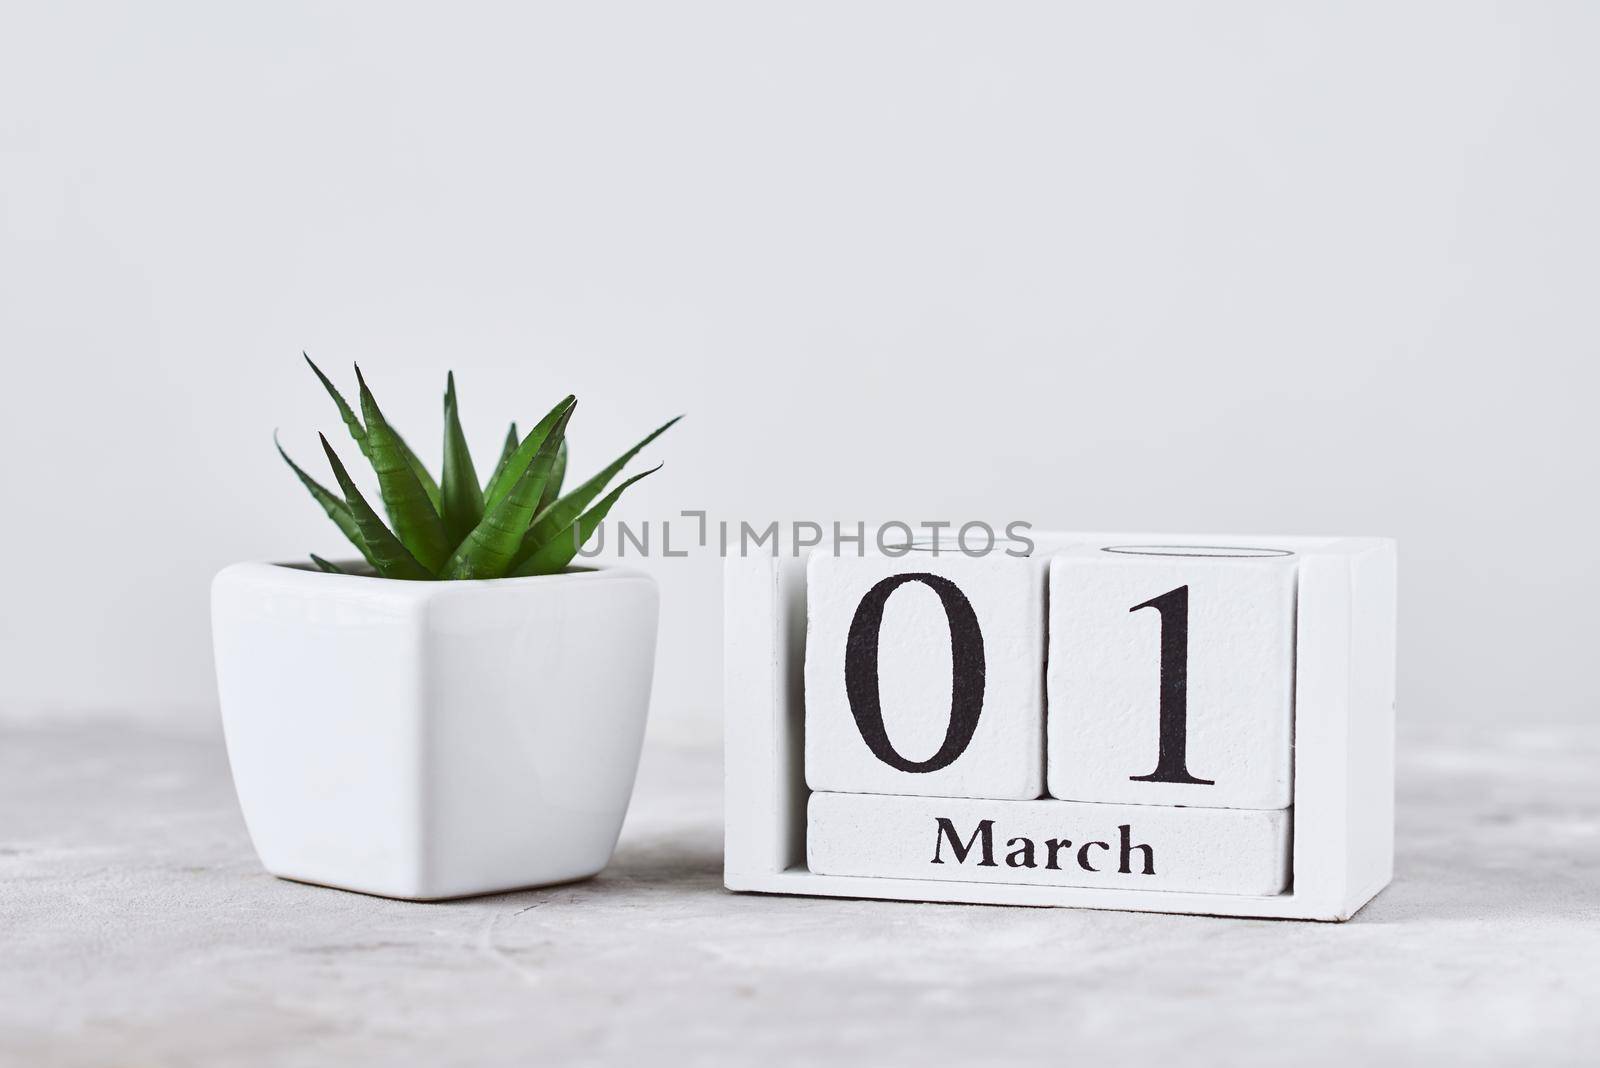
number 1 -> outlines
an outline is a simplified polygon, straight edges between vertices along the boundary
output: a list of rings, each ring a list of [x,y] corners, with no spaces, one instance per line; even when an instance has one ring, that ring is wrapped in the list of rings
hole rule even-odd
[[[1184,585],[1130,608],[1130,613],[1145,608],[1156,608],[1161,620],[1161,633],[1159,707],[1159,754],[1156,769],[1147,775],[1129,776],[1132,781],[1158,782],[1203,785],[1214,785],[1214,781],[1193,777],[1186,768],[1187,719],[1188,585]]]

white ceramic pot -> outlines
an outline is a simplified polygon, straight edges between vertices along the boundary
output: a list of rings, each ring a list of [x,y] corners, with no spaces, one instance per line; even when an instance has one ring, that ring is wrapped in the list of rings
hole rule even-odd
[[[234,780],[249,833],[265,868],[279,877],[397,898],[433,900],[570,881],[596,875],[610,859],[631,796],[649,703],[659,601],[654,580],[641,572],[609,568],[491,581],[415,582],[317,572],[291,565],[245,562],[220,571],[212,586],[213,637],[223,723]]]

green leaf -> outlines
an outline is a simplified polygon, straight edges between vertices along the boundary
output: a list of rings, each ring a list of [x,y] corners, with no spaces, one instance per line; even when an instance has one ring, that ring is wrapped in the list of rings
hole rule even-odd
[[[452,371],[447,376],[447,388],[444,404],[445,434],[441,491],[442,517],[450,546],[458,546],[483,517],[484,505],[483,496],[460,422]]]
[[[517,424],[513,421],[510,425],[501,453],[489,480],[485,485],[485,489],[499,477],[505,466],[518,447],[519,439],[517,428]]]
[[[555,462],[535,512],[535,516],[559,498],[567,467],[568,455],[567,441],[563,437],[558,450]]]
[[[439,485],[417,455],[392,427],[390,429],[409,466],[426,493],[430,505],[436,513],[441,514],[441,490]]]
[[[497,504],[489,506],[483,519],[453,554],[440,574],[447,579],[485,579],[502,577],[506,572],[521,543],[554,463],[565,428],[575,406],[575,399],[569,398],[559,407],[556,420],[547,433],[542,444],[515,484]]]
[[[326,573],[341,574],[350,574],[337,565],[315,554],[309,554],[310,558],[316,567],[321,571]]]
[[[605,487],[635,455],[683,417],[679,415],[655,430],[596,475],[537,514],[513,563],[513,569],[578,519],[584,509]]]
[[[359,446],[364,457],[371,459],[371,447],[368,440],[368,432],[345,399],[331,381],[307,355],[302,354],[335,403],[342,419],[353,438]],[[433,478],[411,448],[390,428],[407,462],[422,485],[435,511],[440,509],[440,490]]]
[[[416,580],[432,579],[436,577],[419,563],[393,533],[388,529],[366,501],[324,435],[319,436],[331,467],[345,497],[346,504],[368,549],[368,559],[381,576],[390,578]]]
[[[370,458],[370,454],[366,431],[350,406],[331,381],[304,351],[303,356],[335,403],[341,418],[364,456]]]
[[[380,410],[358,367],[357,372],[362,413],[366,426],[369,459],[377,476],[383,501],[397,536],[415,559],[431,572],[436,572],[450,555],[451,544],[443,521],[432,504],[424,487],[407,461],[404,448]]]
[[[663,464],[633,475],[609,493],[577,520],[546,543],[535,550],[512,569],[511,574],[515,576],[528,576],[553,574],[564,570],[601,522],[624,491],[634,483],[660,469]]]
[[[485,493],[485,511],[493,510],[511,491],[518,483],[556,424],[575,401],[575,396],[569,395],[560,402],[533,428],[492,480]]]
[[[274,432],[274,443],[280,455],[328,516],[370,563],[371,558],[349,509],[341,499],[310,476],[289,457],[278,441],[276,432]]]

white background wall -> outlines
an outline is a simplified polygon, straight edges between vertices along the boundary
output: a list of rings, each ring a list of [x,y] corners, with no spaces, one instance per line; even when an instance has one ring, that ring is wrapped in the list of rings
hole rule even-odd
[[[566,390],[579,394],[575,465],[594,467],[668,413],[690,415],[653,453],[668,464],[616,513],[635,520],[697,507],[730,519],[1028,519],[1040,527],[1394,534],[1403,549],[1403,716],[1558,718],[1594,713],[1597,300],[1600,296],[1600,8],[1582,4],[599,4],[405,7],[283,3],[9,4],[0,18],[0,351],[4,356],[1,706],[17,711],[205,712],[211,705],[206,582],[228,560],[337,551],[340,540],[272,453],[270,431],[315,462],[315,429],[339,429],[299,350],[342,368],[360,359],[392,416],[433,456],[443,372],[457,370],[473,443],[487,459],[511,417],[530,421]],[[657,563],[666,598],[656,729],[714,731],[719,709],[720,566],[706,556]]]

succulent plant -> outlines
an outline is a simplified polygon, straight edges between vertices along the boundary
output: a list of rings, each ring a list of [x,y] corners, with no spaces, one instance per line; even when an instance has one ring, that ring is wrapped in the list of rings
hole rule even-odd
[[[590,479],[562,494],[568,453],[565,432],[577,400],[569,394],[521,438],[512,422],[494,471],[481,487],[462,431],[453,373],[448,376],[444,402],[445,429],[441,476],[438,482],[385,418],[357,366],[360,417],[308,355],[305,359],[331,396],[348,431],[373,468],[392,530],[367,502],[325,435],[320,440],[340,491],[336,493],[317,482],[278,445],[278,451],[306,489],[380,577],[410,580],[485,579],[553,574],[564,570],[626,489],[661,466],[632,475],[601,497],[607,486],[641,450],[682,417],[670,419]],[[312,553],[312,564],[324,572],[347,573],[344,569]]]

